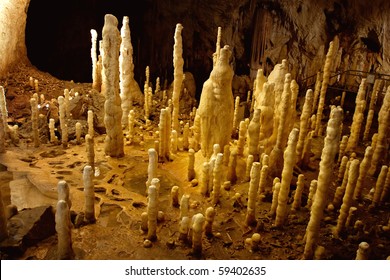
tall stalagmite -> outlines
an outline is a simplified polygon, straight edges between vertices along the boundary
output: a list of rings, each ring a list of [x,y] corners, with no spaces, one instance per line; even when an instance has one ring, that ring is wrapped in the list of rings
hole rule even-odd
[[[122,116],[121,101],[119,93],[119,56],[118,58],[120,44],[121,40],[119,31],[117,27],[118,25],[118,21],[116,17],[110,14],[106,14],[104,18],[104,24],[102,32],[103,40],[103,48],[104,52],[103,61],[103,82],[104,86],[102,92],[106,99],[104,106],[104,122],[106,129],[105,147],[104,148],[105,154],[114,157],[122,157],[124,154],[124,145],[122,128],[121,123]]]
[[[202,154],[206,157],[210,157],[213,152],[213,144],[219,144],[222,148],[229,143],[232,129],[234,103],[232,89],[233,70],[229,63],[231,52],[230,47],[225,45],[220,51],[220,55],[217,62],[212,71],[208,80],[204,83],[197,112],[201,119],[201,146]]]
[[[179,22],[176,26],[174,37],[173,61],[174,71],[174,77],[173,86],[172,101],[173,105],[172,120],[172,129],[178,131],[179,131],[179,105],[181,89],[184,78],[183,68],[184,62],[182,55],[183,50],[182,41],[181,30],[182,32],[183,27]]]

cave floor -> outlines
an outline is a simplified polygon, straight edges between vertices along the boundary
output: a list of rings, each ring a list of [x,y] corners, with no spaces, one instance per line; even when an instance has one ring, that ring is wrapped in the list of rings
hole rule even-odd
[[[163,219],[158,223],[157,238],[149,249],[144,247],[146,233],[141,230],[141,214],[146,211],[147,201],[145,196],[148,164],[148,149],[153,147],[155,138],[153,131],[157,129],[157,124],[152,124],[152,128],[144,136],[143,143],[136,141],[125,146],[125,156],[121,158],[113,158],[105,156],[103,147],[105,135],[95,135],[95,162],[97,171],[94,178],[96,223],[90,224],[79,224],[72,229],[72,237],[75,259],[102,260],[112,260],[135,259],[139,260],[212,259],[262,259],[275,260],[302,259],[305,233],[310,214],[309,210],[305,207],[310,181],[317,176],[322,147],[322,137],[314,138],[312,162],[314,169],[302,171],[305,176],[305,187],[302,199],[302,207],[294,213],[290,213],[283,227],[274,228],[274,218],[269,215],[271,204],[270,194],[256,204],[257,225],[253,227],[245,226],[245,219],[249,182],[242,182],[245,165],[244,157],[239,159],[237,169],[238,183],[231,186],[230,190],[221,189],[220,203],[215,206],[216,213],[212,236],[203,238],[203,249],[201,257],[192,255],[191,245],[179,240],[179,209],[170,205],[170,193],[172,186],[180,186],[179,194],[190,194],[190,214],[203,213],[212,204],[211,199],[200,194],[199,185],[187,181],[188,151],[178,151],[173,157],[171,161],[158,164],[157,176],[160,180],[159,210],[164,213]],[[87,162],[85,142],[78,144],[72,139],[66,149],[59,144],[43,143],[36,149],[30,139],[22,139],[18,146],[8,145],[6,153],[0,156],[0,162],[3,166],[0,176],[4,205],[15,204],[19,211],[44,205],[52,205],[54,209],[57,202],[57,182],[64,179],[69,184],[72,204],[71,209],[74,218],[84,210],[84,199],[82,175],[83,169]],[[351,226],[337,238],[333,237],[332,230],[337,223],[338,211],[326,211],[321,226],[319,245],[325,248],[322,259],[354,259],[359,243],[364,241],[370,244],[370,259],[386,259],[390,254],[390,234],[382,230],[382,225],[387,225],[390,211],[390,203],[383,204],[373,213],[367,210],[370,203],[368,198],[359,204],[356,219],[362,220],[365,226],[363,232],[358,232]],[[22,255],[15,256],[2,254],[2,259],[56,259],[57,235],[53,235],[27,248]],[[252,252],[245,244],[245,240],[256,232],[262,236],[259,251]],[[196,179],[200,182],[201,166],[205,160],[199,150],[195,158]],[[366,178],[365,194],[375,185],[376,178]],[[235,203],[233,197],[237,192],[242,195],[242,203]],[[296,178],[299,173],[295,170],[291,191],[295,189]],[[22,83],[8,82],[8,85],[27,87]],[[331,187],[330,197],[333,197],[335,186]],[[58,89],[65,84],[57,82]],[[337,176],[337,165],[333,172]],[[25,73],[24,78],[32,73]],[[363,156],[360,151],[358,158]]]

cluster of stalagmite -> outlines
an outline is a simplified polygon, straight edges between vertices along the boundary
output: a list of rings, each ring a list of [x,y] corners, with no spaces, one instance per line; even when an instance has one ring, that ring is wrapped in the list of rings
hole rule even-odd
[[[102,92],[106,98],[104,106],[104,122],[106,129],[105,147],[104,148],[106,155],[113,157],[122,157],[124,154],[124,150],[123,135],[121,123],[122,116],[121,99],[119,93],[119,59],[118,57],[120,44],[121,40],[120,33],[117,27],[118,25],[118,21],[116,17],[108,13],[104,18],[104,24],[102,32],[104,56],[103,57],[103,76],[104,91]]]
[[[305,238],[305,246],[303,258],[306,259],[312,259],[318,239],[320,227],[320,223],[322,219],[324,210],[327,202],[329,185],[330,185],[332,178],[332,172],[335,158],[338,148],[340,136],[340,127],[343,117],[343,110],[339,107],[337,107],[332,109],[326,132],[326,136],[324,140],[324,146],[321,157],[319,173],[318,177],[317,188],[312,206],[311,207],[310,219],[307,226]]]

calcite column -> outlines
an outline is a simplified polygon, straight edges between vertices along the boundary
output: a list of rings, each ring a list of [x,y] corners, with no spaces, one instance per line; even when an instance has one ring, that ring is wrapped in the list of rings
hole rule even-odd
[[[232,89],[232,80],[234,73],[229,61],[232,53],[229,46],[224,46],[220,51],[220,55],[216,64],[211,72],[208,80],[203,85],[202,91],[198,108],[197,113],[200,117],[201,125],[201,146],[202,154],[207,158],[211,157],[213,145],[216,143],[223,147],[229,143],[232,129],[233,117],[233,111],[234,103]]]
[[[332,109],[328,123],[326,132],[326,136],[324,140],[324,147],[322,151],[317,187],[314,200],[311,209],[310,219],[306,229],[306,240],[303,258],[306,259],[312,259],[314,255],[314,251],[317,244],[320,228],[320,223],[322,219],[324,209],[325,209],[328,197],[328,190],[331,183],[334,163],[338,148],[340,136],[340,127],[343,117],[343,110],[339,107],[337,107]]]
[[[172,99],[173,106],[172,119],[172,129],[178,131],[179,131],[179,107],[180,96],[182,85],[184,78],[183,68],[184,62],[182,55],[183,50],[182,39],[181,33],[183,28],[182,24],[178,23],[176,26],[174,37],[173,63],[174,71],[174,75]]]
[[[118,58],[120,44],[121,40],[119,31],[117,27],[118,25],[118,21],[116,17],[110,14],[106,14],[104,18],[104,24],[102,32],[104,56],[103,57],[103,79],[104,89],[103,93],[106,99],[104,106],[104,122],[107,134],[105,140],[104,150],[106,155],[113,157],[120,157],[124,156],[124,143],[121,122],[122,116],[121,101],[119,93],[119,56]]]

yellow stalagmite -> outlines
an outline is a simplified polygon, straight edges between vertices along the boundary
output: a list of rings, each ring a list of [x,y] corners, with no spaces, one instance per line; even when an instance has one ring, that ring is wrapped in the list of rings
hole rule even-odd
[[[305,99],[302,111],[300,118],[300,123],[299,134],[296,151],[296,161],[299,162],[301,161],[303,153],[304,144],[309,128],[309,121],[311,114],[311,110],[313,102],[313,91],[309,88],[306,92]]]
[[[343,111],[340,106],[332,109],[328,123],[326,132],[326,136],[324,140],[324,146],[321,157],[316,193],[311,209],[310,219],[306,231],[306,239],[303,257],[305,259],[312,259],[314,255],[315,247],[317,244],[320,228],[320,223],[322,219],[324,210],[326,206],[328,195],[328,191],[332,178],[333,167],[336,154],[337,154],[340,136],[340,127],[343,117]]]
[[[378,206],[380,202],[381,195],[385,185],[385,180],[387,176],[388,170],[389,170],[388,166],[384,165],[383,165],[377,179],[376,183],[373,198],[370,207],[372,209]]]
[[[248,195],[247,213],[246,214],[245,222],[247,226],[251,226],[256,225],[256,205],[257,195],[260,179],[260,170],[261,164],[258,162],[253,162],[250,174],[250,179]]]
[[[287,147],[284,153],[284,164],[281,176],[281,184],[279,193],[278,198],[278,205],[276,211],[275,226],[280,227],[284,224],[287,216],[287,208],[288,198],[290,190],[290,186],[293,174],[293,170],[296,160],[296,148],[298,137],[299,130],[295,127],[291,132],[289,136],[288,143]]]
[[[71,231],[72,225],[70,214],[69,206],[65,200],[58,200],[56,208],[55,217],[55,227],[57,234],[58,241],[57,250],[57,258],[60,260],[68,260],[74,258],[74,253],[72,245],[72,235]]]
[[[110,14],[106,14],[104,18],[104,24],[102,32],[104,56],[103,57],[103,82],[104,86],[103,88],[104,92],[103,93],[106,99],[104,105],[104,122],[107,134],[105,140],[104,151],[106,155],[113,157],[124,157],[124,143],[121,122],[122,116],[121,101],[119,93],[119,57],[118,57],[121,38],[120,37],[120,33],[117,27],[118,25],[118,21],[116,17]]]
[[[93,180],[94,174],[92,166],[88,165],[86,165],[83,170],[83,179],[84,187],[85,205],[84,207],[85,211],[85,219],[88,223],[92,223],[96,221],[95,214],[94,201],[95,203],[94,183]]]
[[[371,162],[373,153],[373,150],[371,146],[367,146],[365,150],[364,156],[359,168],[359,177],[358,177],[356,186],[354,192],[354,200],[358,200],[357,201],[361,200],[362,193],[364,184],[366,178],[367,172]]]
[[[100,92],[101,88],[101,75],[98,71],[97,66],[98,57],[97,56],[97,32],[94,28],[90,30],[91,36],[91,49],[92,69],[92,88]]]
[[[178,131],[179,131],[179,103],[181,90],[184,77],[183,69],[184,61],[182,57],[183,50],[181,33],[183,28],[182,24],[178,23],[176,26],[174,37],[173,63],[174,71],[173,91],[172,96],[173,109],[172,116],[172,129]]]

